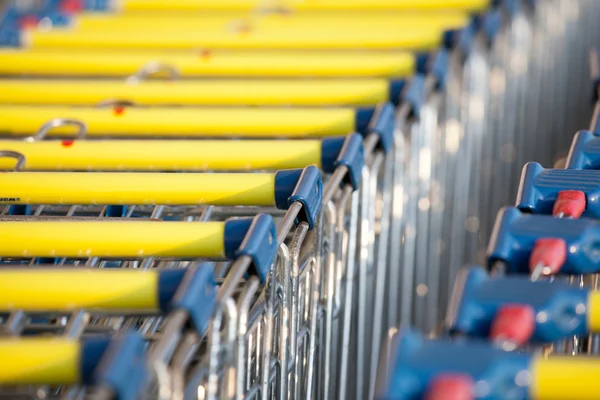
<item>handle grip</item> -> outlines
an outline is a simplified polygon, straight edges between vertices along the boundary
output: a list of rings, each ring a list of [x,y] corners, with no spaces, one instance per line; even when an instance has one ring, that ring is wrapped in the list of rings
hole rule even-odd
[[[146,141],[142,147],[139,141],[129,140],[77,141],[48,141],[28,142],[9,140],[0,140],[0,148],[16,152],[24,156],[23,168],[28,171],[52,171],[56,170],[81,171],[95,170],[108,171],[202,171],[206,170],[219,171],[273,170],[303,168],[313,164],[327,173],[332,173],[341,162],[353,171],[353,181],[359,182],[361,169],[353,166],[362,149],[362,138],[358,133],[344,137],[336,137],[319,140],[260,140],[242,141],[220,140],[158,140]],[[0,169],[13,169],[14,161],[5,157],[0,157]]]
[[[5,385],[57,385],[84,384],[105,386],[113,390],[119,399],[135,399],[142,388],[146,377],[146,362],[144,341],[138,336],[131,333],[114,339],[91,339],[79,342],[66,338],[0,338],[0,384]]]
[[[218,49],[271,50],[296,49],[307,50],[358,49],[382,50],[387,49],[410,49],[429,50],[440,46],[443,29],[436,26],[423,25],[418,27],[406,26],[387,27],[366,29],[358,35],[353,27],[332,30],[326,27],[316,27],[312,30],[291,27],[284,29],[263,29],[259,27],[242,32],[229,32],[221,30],[203,31],[186,29],[170,30],[135,30],[126,34],[120,31],[80,31],[74,34],[67,30],[53,30],[47,31],[37,30],[25,32],[25,40],[29,48],[36,50],[54,48],[72,49],[141,50],[192,50],[200,48]]]
[[[234,259],[242,243],[248,234],[255,236],[250,229],[255,221],[266,229],[273,237],[263,235],[257,239],[260,243],[268,242],[268,249],[277,248],[273,242],[275,227],[272,217],[266,214],[261,214],[254,218],[231,219],[225,222],[173,222],[133,220],[125,221],[112,221],[108,220],[96,221],[6,221],[0,222],[0,253],[2,257],[69,257],[78,258],[97,257],[116,258],[155,257],[197,258]],[[270,257],[271,251],[263,251],[256,256]]]
[[[489,336],[492,325],[499,311],[505,306],[516,304],[531,306],[536,315],[546,315],[546,318],[535,320],[535,330],[531,339],[535,342],[550,342],[564,339],[571,335],[585,335],[593,329],[592,316],[597,314],[600,310],[594,306],[598,304],[592,299],[589,291],[565,283],[545,281],[533,282],[526,277],[491,278],[482,268],[469,268],[459,272],[455,285],[447,323],[451,330],[471,336],[485,338]]]
[[[47,121],[57,117],[74,120],[85,121],[87,128],[87,136],[148,137],[229,137],[233,136],[248,137],[319,137],[346,134],[355,130],[355,110],[348,108],[322,109],[234,108],[125,108],[122,114],[116,115],[110,110],[98,108],[74,108],[54,106],[37,107],[29,106],[0,106],[0,130],[12,136],[26,136],[34,132]],[[74,135],[74,127],[66,126],[52,130],[51,135]]]
[[[523,170],[517,196],[516,206],[523,211],[539,214],[552,214],[554,205],[561,191],[577,190],[584,193],[586,198],[586,205],[583,217],[600,218],[600,171],[590,170],[560,169],[544,169],[539,163],[531,162],[526,164]]]
[[[387,77],[400,78],[410,76],[415,70],[415,58],[412,53],[395,51],[371,54],[367,57],[360,53],[352,52],[291,51],[282,53],[268,52],[251,52],[235,53],[218,51],[200,54],[190,53],[167,53],[154,51],[118,52],[97,52],[83,50],[74,52],[56,50],[50,53],[27,50],[23,51],[0,52],[0,75],[34,75],[70,77],[76,76],[119,77],[128,77],[150,61],[158,60],[178,70],[182,77],[302,77],[353,77]]]
[[[528,387],[517,384],[516,376],[523,371],[528,371],[532,362],[532,357],[529,353],[507,352],[489,343],[475,339],[469,341],[461,340],[451,341],[447,339],[429,340],[414,331],[404,330],[398,337],[396,342],[395,351],[391,359],[390,382],[386,391],[380,398],[385,399],[417,399],[424,398],[431,385],[437,377],[443,374],[458,374],[472,378],[472,382],[481,382],[487,386],[486,398],[501,399],[513,396],[517,398],[528,398]]]
[[[308,30],[315,29],[328,29],[332,30],[353,28],[357,30],[398,26],[420,28],[424,26],[437,27],[441,29],[454,29],[463,27],[469,23],[469,15],[461,10],[448,9],[443,13],[432,13],[428,11],[420,11],[412,9],[402,13],[377,10],[365,11],[359,15],[351,11],[339,11],[334,14],[321,12],[297,13],[291,16],[287,14],[277,13],[262,14],[260,18],[254,18],[244,11],[232,10],[217,13],[167,14],[117,14],[107,18],[94,15],[84,14],[77,16],[76,25],[70,27],[69,31],[75,33],[85,31],[116,31],[126,33],[133,31],[161,30],[172,31],[192,29],[206,31],[224,30],[228,28],[232,31],[247,29],[287,30],[291,28]]]
[[[466,377],[486,388],[485,398],[496,399],[511,398],[534,399],[574,398],[587,400],[597,398],[597,375],[600,371],[600,363],[592,357],[552,356],[545,358],[541,355],[524,352],[508,352],[488,342],[476,340],[472,341],[443,339],[429,340],[414,331],[406,330],[398,337],[395,354],[391,362],[390,383],[380,399],[412,399],[423,398],[433,383],[439,376],[450,374]],[[526,372],[529,380],[520,379]]]
[[[589,131],[579,131],[575,136],[572,143],[566,163],[566,168],[571,169],[600,169],[600,137]]]
[[[562,239],[566,244],[568,251],[566,261],[559,271],[566,274],[579,274],[596,273],[600,271],[600,257],[597,257],[595,250],[600,246],[600,221],[585,218],[579,219],[560,219],[547,215],[534,215],[521,213],[517,208],[502,208],[498,215],[489,244],[487,254],[488,265],[490,269],[497,260],[507,263],[509,273],[529,274],[529,259],[534,248],[535,243],[538,239],[549,238]]]
[[[349,1],[339,0],[330,0],[315,2],[303,0],[301,1],[282,1],[284,8],[294,11],[338,11],[349,10],[353,11],[378,10],[411,10],[418,9],[429,10],[433,8],[448,9],[456,9],[473,11],[488,8],[489,0],[420,0],[419,2],[390,0],[375,0],[367,2],[356,0]],[[215,3],[208,0],[188,0],[172,3],[167,0],[157,0],[150,2],[142,0],[121,0],[116,8],[125,11],[145,11],[162,12],[167,10],[180,11],[204,11],[211,10],[228,11],[232,10],[245,11],[251,11],[255,9],[257,4],[256,0],[231,0],[220,3]]]
[[[133,85],[118,81],[103,81],[83,80],[79,81],[63,80],[38,81],[34,83],[26,81],[0,80],[0,102],[5,104],[26,105],[70,105],[93,106],[110,99],[117,99],[140,105],[150,105],[154,106],[167,105],[208,106],[242,106],[246,105],[263,106],[314,106],[337,105],[370,106],[388,99],[389,84],[386,80],[373,78],[352,80],[270,80],[264,79],[242,80],[195,80],[167,82],[157,81],[146,81]],[[115,113],[122,112],[118,108],[112,108]]]

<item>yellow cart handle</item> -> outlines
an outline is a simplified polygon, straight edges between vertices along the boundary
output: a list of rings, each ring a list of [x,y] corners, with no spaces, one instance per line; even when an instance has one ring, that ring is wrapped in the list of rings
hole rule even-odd
[[[239,10],[250,11],[263,8],[284,9],[295,11],[312,10],[329,10],[333,11],[346,10],[352,10],[357,11],[383,9],[381,10],[446,9],[460,9],[472,11],[487,8],[490,4],[490,0],[373,0],[369,1],[359,0],[281,0],[275,1],[243,0],[225,0],[218,2],[207,0],[188,0],[173,2],[166,0],[122,0],[115,4],[115,9],[125,12],[138,11],[153,11],[157,12],[180,11],[232,10]]]
[[[221,259],[225,257],[225,233],[226,223],[218,222],[167,222],[134,220],[126,221],[104,221],[24,221],[14,222],[6,221],[0,222],[0,254],[4,257],[93,257],[120,258],[149,257],[204,258]]]
[[[319,109],[227,108],[125,108],[116,114],[112,109],[84,108],[74,108],[54,106],[41,107],[27,106],[0,106],[0,133],[12,136],[29,136],[48,121],[57,118],[83,121],[87,127],[87,136],[167,137],[229,137],[233,136],[256,137],[316,137],[344,135],[355,130],[356,124],[356,113],[354,109],[346,108]],[[72,126],[62,126],[51,131],[50,135],[73,135],[79,130]]]
[[[0,310],[5,311],[22,310],[26,312],[44,311],[67,312],[83,309],[94,310],[143,313],[168,312],[175,308],[174,297],[179,290],[182,295],[189,291],[200,291],[204,293],[205,307],[211,307],[214,294],[213,270],[211,264],[201,264],[202,271],[193,271],[189,269],[168,269],[143,271],[128,269],[103,269],[79,267],[57,268],[53,266],[32,268],[0,268]],[[180,288],[186,274],[191,275],[202,275],[194,280],[195,285],[184,285]]]
[[[585,400],[593,400],[598,398],[598,387],[597,382],[600,375],[600,362],[597,358],[593,357],[553,356],[546,358],[539,356],[534,359],[531,369],[531,375],[530,398],[540,400],[560,400],[564,399]]]
[[[156,312],[159,308],[159,274],[157,270],[146,271],[123,269],[50,268],[46,269],[36,268],[14,268],[0,269],[0,310],[5,311],[19,310],[30,311],[68,311],[82,309],[90,309]]]
[[[225,254],[224,240],[225,224],[220,222],[197,223],[193,222],[166,222],[137,220],[123,221],[104,221],[17,221],[0,221],[0,253],[2,257],[77,257],[81,258],[94,257],[121,258],[145,257],[210,258],[224,258]]]
[[[283,106],[320,106],[335,105],[372,106],[380,102],[388,100],[390,85],[385,79],[368,79],[288,80],[255,79],[249,80],[205,80],[164,82],[160,81],[148,81],[133,85],[124,81],[64,80],[0,80],[0,104],[29,105],[97,105],[107,101],[132,103],[136,105],[194,105],[213,106],[217,105],[232,106],[240,105]]]
[[[406,77],[412,74],[415,68],[415,59],[412,54],[394,51],[367,53],[349,51],[333,52],[307,51],[265,52],[261,51],[243,52],[210,51],[186,52],[173,52],[123,51],[101,52],[85,50],[72,51],[57,49],[50,51],[30,50],[0,49],[0,74],[7,75],[84,76],[99,76],[126,77],[132,75],[149,63],[157,63],[173,67],[183,77],[215,76],[228,77],[337,77]]]
[[[319,140],[253,140],[243,141],[221,140],[150,140],[142,143],[134,140],[115,140],[87,141],[69,140],[59,141],[51,140],[32,142],[9,140],[0,140],[0,150],[10,150],[23,156],[22,169],[29,171],[51,171],[56,170],[89,171],[230,171],[294,169],[314,165],[326,172],[332,172],[334,168],[333,162],[338,156],[344,141],[344,136]],[[0,156],[0,169],[11,170],[15,167],[15,159]]]
[[[275,193],[280,189],[276,173],[255,173],[251,174],[241,173],[187,173],[183,174],[161,173],[126,173],[46,172],[0,173],[0,186],[7,197],[0,198],[0,202],[15,204],[79,204],[84,205],[107,204],[150,205],[207,205],[230,206],[257,206],[270,207],[275,206]]]
[[[44,384],[63,385],[74,384],[81,381],[81,372],[80,368],[81,348],[80,344],[74,340],[61,338],[0,338],[0,385]]]
[[[288,205],[286,201],[280,201],[295,195],[297,191],[307,188],[320,190],[321,176],[314,166],[303,169],[283,170],[273,173],[184,173],[180,174],[164,173],[125,173],[103,172],[94,173],[80,172],[20,172],[0,174],[0,186],[8,195],[0,199],[0,203],[9,204],[52,204],[85,205],[108,204],[147,205],[198,205],[275,207],[287,209]]]
[[[320,29],[336,30],[352,28],[358,30],[386,27],[420,28],[424,26],[450,30],[466,26],[469,22],[469,15],[463,11],[445,10],[409,11],[395,12],[377,10],[358,13],[354,11],[339,11],[335,13],[314,11],[296,13],[292,15],[274,13],[257,16],[244,11],[161,14],[135,13],[111,15],[96,13],[77,16],[72,25],[67,28],[72,34],[90,31],[109,31],[130,32],[138,30],[156,30],[160,31],[188,29],[198,31],[237,31],[247,29],[309,30]]]
[[[25,47],[36,49],[66,48],[77,49],[115,49],[148,50],[168,49],[176,50],[217,49],[357,49],[410,49],[429,50],[440,46],[444,29],[426,26],[405,28],[401,25],[394,27],[374,27],[370,29],[358,30],[350,27],[346,29],[315,29],[311,30],[297,29],[262,29],[235,31],[226,31],[218,30],[203,32],[192,29],[171,31],[153,30],[122,32],[109,30],[100,32],[96,31],[85,31],[74,34],[67,30],[33,31],[24,31],[22,39]]]
[[[97,385],[114,389],[118,387],[135,393],[142,389],[145,372],[141,367],[145,361],[146,347],[142,338],[135,334],[128,334],[109,339],[105,338],[88,339],[80,342],[67,338],[45,338],[35,337],[13,338],[0,338],[0,385],[67,385],[76,384]],[[127,382],[117,382],[111,373],[115,368],[127,371]]]

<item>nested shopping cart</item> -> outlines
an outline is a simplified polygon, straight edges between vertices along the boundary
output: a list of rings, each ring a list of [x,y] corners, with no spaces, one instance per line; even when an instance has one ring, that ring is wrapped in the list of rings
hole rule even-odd
[[[600,307],[598,297],[598,259],[596,251],[599,236],[597,206],[598,181],[597,116],[595,111],[589,130],[579,132],[573,136],[568,155],[560,164],[545,168],[539,162],[526,163],[522,170],[514,207],[505,207],[498,213],[487,249],[485,268],[468,266],[459,272],[441,337],[432,340],[413,330],[405,329],[389,333],[395,337],[382,352],[380,376],[380,398],[385,399],[414,398],[442,399],[450,397],[455,398],[592,399],[598,397],[594,382],[600,365],[597,360]],[[592,52],[593,96],[596,102],[598,67],[597,52]]]

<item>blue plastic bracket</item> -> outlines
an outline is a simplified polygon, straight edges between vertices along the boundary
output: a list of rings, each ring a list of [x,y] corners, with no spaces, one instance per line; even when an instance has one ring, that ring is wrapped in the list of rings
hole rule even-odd
[[[227,220],[225,224],[225,253],[228,259],[236,259],[244,255],[251,256],[253,263],[253,272],[265,283],[270,269],[276,255],[278,246],[275,223],[272,217],[268,214],[259,214],[253,218],[237,218]]]
[[[215,282],[213,277],[214,269],[212,263],[202,263],[201,265],[187,268],[184,275],[179,278],[180,282],[171,301],[166,307],[169,312],[175,309],[183,309],[187,311],[196,330],[200,335],[204,333],[208,327],[210,319],[214,313],[217,302],[216,297],[217,292]],[[163,276],[162,272],[167,271],[161,271],[159,290],[161,294],[167,292],[173,292],[172,285],[168,284],[167,280],[170,276]],[[177,276],[172,276],[174,284],[177,280]],[[160,287],[162,283],[164,287]]]
[[[463,374],[470,376],[473,382],[487,383],[486,387],[488,390],[482,399],[496,399],[513,398],[524,399],[528,398],[528,388],[517,384],[516,376],[521,372],[529,370],[531,363],[531,355],[526,353],[508,352],[494,346],[490,343],[475,339],[467,340],[459,339],[452,341],[446,339],[428,340],[418,333],[410,330],[402,330],[397,338],[394,355],[392,355],[388,386],[384,393],[377,398],[381,400],[418,400],[424,398],[432,380],[442,373]]]
[[[569,190],[575,190],[583,192],[586,197],[586,209],[582,216],[596,218],[600,218],[600,171],[592,170],[558,169],[544,169],[539,163],[531,162],[525,165],[522,173],[520,186],[517,195],[517,207],[523,211],[539,214],[552,214],[553,205],[560,191]]]
[[[329,173],[333,173],[336,168],[342,165],[347,166],[347,172],[344,178],[344,183],[351,184],[355,191],[360,185],[361,173],[364,163],[364,152],[363,139],[361,135],[355,133],[345,137],[324,139],[322,142],[322,149],[321,166],[324,172]]]
[[[556,238],[564,240],[568,249],[566,261],[560,270],[561,273],[570,274],[600,273],[600,221],[586,218],[576,219],[560,219],[547,215],[524,214],[516,208],[507,207],[500,210],[489,243],[487,255],[488,266],[490,267],[497,261],[505,262],[509,273],[529,274],[529,258],[537,240],[543,238]]]
[[[440,90],[444,88],[446,84],[449,67],[450,59],[450,52],[446,49],[440,49],[433,58],[429,69],[429,73],[435,77],[436,81],[436,89]]]
[[[111,340],[99,364],[94,373],[93,380],[93,384],[99,386],[105,386],[110,388],[114,391],[115,397],[121,400],[137,400],[147,381],[149,374],[147,366],[146,351],[146,344],[142,337],[136,334],[130,333]]]
[[[309,224],[309,229],[313,228],[321,206],[322,196],[322,177],[318,168],[314,166],[309,166],[303,169],[285,170],[277,171],[275,179],[275,204],[278,209],[288,209],[292,203],[297,202],[302,203],[302,209],[298,215],[295,223],[305,222]]]
[[[600,133],[600,127],[598,127],[597,134],[587,131],[579,131],[574,138],[569,153],[566,164],[566,168],[571,169],[600,169],[600,137],[596,135]]]
[[[111,3],[113,3],[113,1],[109,0],[84,0],[84,4],[83,5],[85,10],[90,11],[97,12],[112,11],[111,7]]]
[[[453,294],[453,302],[450,306],[447,321],[452,332],[459,332],[466,335],[485,338],[489,336],[490,329],[496,315],[502,306],[516,304],[532,306],[536,315],[543,313],[548,317],[543,319],[536,319],[536,325],[532,340],[536,342],[550,342],[560,340],[572,335],[583,335],[588,333],[586,313],[577,310],[587,310],[588,291],[564,282],[554,282],[546,281],[532,282],[529,277],[521,276],[513,276],[501,278],[490,278],[483,268],[476,267],[461,270],[457,277]]]
[[[395,108],[392,103],[387,102],[385,103],[381,103],[377,106],[367,129],[365,137],[372,134],[376,134],[379,138],[377,147],[386,153],[391,149],[394,143],[395,119]]]
[[[391,80],[389,84],[388,96],[390,101],[394,106],[398,105],[401,99],[401,94],[406,83],[406,80],[402,79],[396,80]]]
[[[411,106],[411,112],[414,117],[418,118],[420,115],[420,111],[425,101],[425,95],[426,97],[425,88],[425,75],[417,74],[410,80],[403,94],[403,101],[407,103]]]

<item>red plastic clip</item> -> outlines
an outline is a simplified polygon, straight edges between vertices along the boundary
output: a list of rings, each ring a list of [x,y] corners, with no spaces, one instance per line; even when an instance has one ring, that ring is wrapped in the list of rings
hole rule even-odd
[[[23,16],[19,21],[19,28],[23,30],[32,29],[36,28],[38,24],[38,18],[34,16]]]
[[[500,308],[495,317],[490,330],[490,339],[495,340],[508,341],[517,345],[521,346],[527,343],[533,334],[535,329],[535,312],[531,306],[525,305],[507,305]]]
[[[538,275],[553,275],[559,272],[560,269],[566,261],[567,255],[567,248],[566,243],[563,239],[555,238],[543,238],[536,241],[529,261],[529,266],[532,273],[536,273]],[[539,270],[541,266],[542,270]]]
[[[63,0],[60,4],[60,11],[66,14],[75,14],[80,12],[83,11],[83,1],[81,0]]]
[[[553,211],[553,216],[558,217],[562,217],[579,218],[585,210],[586,206],[586,199],[585,195],[582,191],[568,190],[566,191],[560,191],[554,204]]]
[[[471,400],[475,399],[473,391],[473,381],[468,375],[456,374],[442,374],[433,379],[424,398],[426,400]]]

